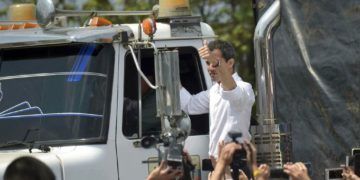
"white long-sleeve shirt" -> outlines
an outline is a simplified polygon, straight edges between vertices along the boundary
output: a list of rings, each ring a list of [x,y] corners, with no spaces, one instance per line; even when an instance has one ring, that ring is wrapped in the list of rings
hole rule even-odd
[[[232,90],[225,92],[219,83],[214,84],[210,89],[201,92],[195,95],[191,95],[185,88],[181,88],[180,92],[181,102],[181,108],[187,113],[191,115],[209,113],[210,125],[210,130],[209,135],[210,139],[209,146],[209,155],[218,158],[218,143],[222,140],[228,142],[232,139],[228,136],[228,132],[241,132],[242,136],[238,141],[250,140],[251,136],[249,132],[251,111],[255,99],[252,87],[249,83],[245,82],[239,77],[237,73],[232,74],[237,86]]]

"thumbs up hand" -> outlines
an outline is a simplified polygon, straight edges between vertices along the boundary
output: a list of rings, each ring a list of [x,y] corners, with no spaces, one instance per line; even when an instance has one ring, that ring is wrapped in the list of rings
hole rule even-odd
[[[200,48],[198,50],[200,57],[206,60],[210,55],[210,51],[207,45],[208,44],[206,39],[205,41],[204,39],[203,44],[204,45]]]
[[[208,44],[207,40],[205,40],[203,41],[203,45],[202,47],[198,49],[199,54],[202,59],[206,60],[207,64],[210,64],[214,66],[215,67],[217,67],[219,63],[218,62],[216,59],[217,58],[213,55],[212,54],[209,48],[208,49]]]

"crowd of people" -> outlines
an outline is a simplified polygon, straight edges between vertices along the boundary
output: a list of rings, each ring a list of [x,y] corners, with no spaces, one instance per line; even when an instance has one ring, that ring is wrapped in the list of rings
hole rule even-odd
[[[229,143],[225,145],[222,141],[218,146],[219,152],[218,158],[214,165],[215,166],[213,171],[209,173],[208,180],[228,180],[232,179],[231,175],[231,171],[230,164],[232,163],[234,155],[238,150],[245,149],[246,153],[246,159],[248,168],[252,170],[249,178],[242,170],[239,170],[239,180],[267,180],[271,179],[271,174],[270,167],[266,164],[262,164],[258,165],[256,159],[256,147],[251,143],[247,141],[243,143]],[[167,166],[165,161],[162,161],[160,165],[149,174],[147,180],[167,180],[180,179],[183,173],[179,170],[173,170],[171,167]],[[302,162],[290,163],[291,162],[284,164],[283,168],[283,172],[288,175],[290,180],[311,180],[308,171],[307,167]],[[344,180],[360,180],[360,177],[355,174],[353,168],[349,166],[344,166],[342,176]]]
[[[251,174],[249,178],[242,170],[239,170],[239,180],[267,180],[271,179],[270,167],[265,164],[258,165],[256,159],[256,148],[251,142],[246,141],[243,143],[231,143],[225,144],[221,141],[218,146],[219,150],[218,158],[214,164],[214,170],[209,173],[208,180],[227,180],[232,179],[230,165],[233,161],[234,154],[238,150],[245,149],[246,153],[246,159],[248,168],[251,169]],[[54,174],[46,164],[36,158],[29,156],[25,156],[15,159],[7,168],[4,175],[4,180],[54,180],[56,179]],[[184,178],[184,172],[180,169],[174,169],[167,165],[166,161],[163,161],[148,175],[147,180],[173,180],[177,179],[190,180],[188,177]],[[287,174],[290,180],[309,180],[311,179],[308,173],[308,170],[302,162],[297,162],[295,163],[288,163],[283,166],[283,172]],[[349,166],[344,166],[342,175],[344,180],[360,180],[360,177],[355,174],[353,168]],[[184,153],[185,159],[191,163],[191,159],[188,153]]]

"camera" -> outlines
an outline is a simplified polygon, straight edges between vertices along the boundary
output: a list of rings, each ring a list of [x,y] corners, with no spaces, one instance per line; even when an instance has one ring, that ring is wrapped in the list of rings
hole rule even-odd
[[[167,157],[166,156],[167,164],[173,169],[182,169],[183,159],[182,153],[183,149],[182,145],[180,144],[172,144],[168,150]]]
[[[360,148],[353,148],[352,151],[352,155],[353,159],[352,157],[353,162],[352,162],[354,169],[355,174],[360,177]]]
[[[185,152],[184,154],[183,151],[183,146],[180,144],[173,144],[169,146],[168,152],[166,158],[168,166],[175,170],[180,170],[183,172],[183,176],[182,179],[184,179],[188,180],[193,179],[192,176],[193,176],[192,173],[195,169],[195,167],[192,163],[190,157],[186,156]]]
[[[236,150],[233,156],[233,159],[231,164],[230,165],[232,171],[231,173],[232,177],[234,180],[238,180],[239,174],[239,170],[242,170],[247,176],[248,177],[252,177],[251,174],[250,170],[247,165],[246,155],[246,151],[243,149],[239,149],[241,150]],[[232,142],[239,143],[236,139],[242,137],[242,133],[238,132],[229,132],[228,135],[232,140]]]
[[[325,180],[342,180],[343,178],[342,176],[343,168],[326,168],[325,171]]]
[[[346,166],[350,166],[353,167],[354,171],[354,173],[358,176],[360,176],[360,148],[354,148],[353,147],[351,156],[346,156]],[[336,168],[329,168],[325,169],[325,179],[328,180],[338,180],[343,179],[342,175],[343,169],[344,168],[338,167]]]

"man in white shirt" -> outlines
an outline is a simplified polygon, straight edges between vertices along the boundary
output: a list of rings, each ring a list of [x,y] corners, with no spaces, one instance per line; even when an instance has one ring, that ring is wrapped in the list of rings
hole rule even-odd
[[[249,132],[250,120],[252,106],[255,100],[252,87],[249,83],[242,81],[242,80],[235,71],[235,51],[233,47],[230,43],[219,40],[215,40],[208,44],[204,41],[204,46],[198,50],[200,57],[206,61],[208,71],[213,81],[215,82],[211,88],[192,96],[186,89],[181,88],[180,92],[181,102],[181,106],[184,111],[189,114],[200,114],[209,113],[210,123],[210,130],[209,134],[210,138],[209,147],[209,155],[217,159],[218,155],[218,143],[223,140],[228,143],[231,139],[228,135],[229,132],[241,132],[242,134],[240,141],[246,140],[250,140],[251,137]]]

